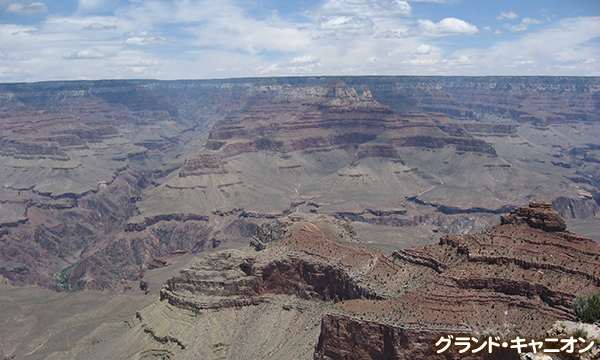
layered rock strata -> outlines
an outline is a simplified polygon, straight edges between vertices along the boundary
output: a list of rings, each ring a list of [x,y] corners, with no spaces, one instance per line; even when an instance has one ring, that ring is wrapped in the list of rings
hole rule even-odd
[[[438,245],[396,251],[392,254],[405,276],[405,285],[398,286],[399,296],[375,302],[358,300],[341,303],[338,307],[350,311],[354,317],[366,316],[369,323],[355,322],[353,332],[344,332],[340,339],[328,340],[324,336],[314,358],[322,359],[343,358],[344,351],[350,348],[368,352],[369,345],[361,345],[349,335],[363,331],[388,339],[380,343],[396,355],[387,358],[402,359],[409,358],[400,347],[401,341],[385,334],[404,331],[403,324],[411,323],[426,324],[468,325],[475,337],[495,334],[506,339],[519,335],[523,337],[541,337],[558,320],[574,320],[571,303],[575,296],[600,292],[600,246],[593,241],[564,230],[564,220],[551,208],[549,203],[534,202],[503,217],[502,224],[481,233],[465,236],[443,236]],[[325,322],[332,329],[322,329],[322,333],[339,331],[340,327],[331,321]],[[429,359],[446,358],[436,354],[427,347],[428,354],[421,357]],[[496,358],[518,358],[515,353],[497,354]],[[383,329],[374,333],[372,327],[376,325]],[[429,344],[438,333],[430,334]],[[417,337],[413,344],[421,344]],[[366,356],[350,358],[378,358]],[[335,351],[336,346],[345,350]]]
[[[549,200],[564,219],[594,218],[600,212],[597,152],[597,78],[552,78],[324,77],[314,78],[237,79],[201,81],[83,81],[0,85],[0,233],[1,239],[0,268],[12,284],[35,283],[49,287],[66,274],[70,289],[107,289],[121,280],[135,280],[158,259],[173,253],[203,251],[233,238],[248,237],[264,221],[297,212],[323,213],[372,225],[374,235],[384,226],[411,227],[425,225],[433,230],[418,237],[419,243],[437,242],[437,233],[469,233],[496,223],[496,215],[532,200]],[[119,200],[105,201],[112,192]]]
[[[559,215],[557,211],[553,210],[550,203],[539,201],[541,202],[531,202],[528,206],[519,208],[507,215],[501,217],[501,224],[527,225],[533,228],[540,228],[546,231],[552,232],[555,231],[564,231],[566,228],[566,224],[563,218]]]
[[[282,294],[291,295],[307,300],[334,301],[357,298],[380,298],[384,296],[365,284],[362,275],[373,267],[393,267],[389,260],[350,245],[357,242],[355,234],[348,224],[324,215],[292,215],[283,219],[264,224],[257,229],[251,244],[257,252],[245,252],[237,250],[227,250],[208,256],[202,261],[167,282],[161,291],[161,298],[176,306],[196,311],[254,305],[267,301],[270,294]]]
[[[163,329],[164,306],[168,304],[178,324],[187,310],[193,313],[194,322],[180,325],[190,330],[219,314],[227,314],[227,319],[245,319],[246,314],[257,311],[280,312],[282,317],[295,309],[310,315],[311,323],[317,323],[320,334],[308,331],[313,337],[296,344],[298,337],[292,336],[271,346],[267,352],[254,354],[263,358],[344,359],[519,359],[519,354],[509,349],[496,349],[493,353],[461,354],[456,346],[439,355],[434,344],[443,336],[465,336],[483,339],[491,335],[507,340],[517,336],[534,339],[544,335],[556,321],[575,319],[570,306],[574,296],[600,291],[600,246],[591,240],[564,230],[540,227],[540,218],[552,225],[562,220],[548,203],[534,202],[505,216],[512,219],[483,232],[466,236],[444,236],[439,244],[397,251],[390,256],[361,247],[349,225],[322,215],[295,215],[263,224],[256,232],[252,247],[245,250],[226,250],[208,256],[166,283],[161,292],[159,304],[143,311],[141,323],[131,329],[143,328],[156,341],[174,343],[168,347],[172,355],[186,360],[211,348],[189,332]],[[229,332],[221,338],[218,352],[205,358],[234,358],[245,345],[231,343],[234,332]],[[245,320],[226,326],[240,327],[251,333],[263,331]],[[136,349],[140,354],[149,349],[142,347]],[[260,315],[257,320],[265,326]]]

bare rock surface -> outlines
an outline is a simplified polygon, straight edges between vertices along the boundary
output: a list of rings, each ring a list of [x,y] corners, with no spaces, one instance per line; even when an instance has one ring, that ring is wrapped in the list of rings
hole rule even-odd
[[[315,358],[343,358],[347,349],[366,351],[368,346],[361,346],[353,336],[363,328],[371,334],[374,326],[383,326],[384,330],[376,332],[377,336],[401,331],[406,324],[417,324],[426,329],[428,324],[467,325],[472,333],[479,337],[489,334],[496,334],[506,339],[519,335],[523,337],[539,337],[545,335],[557,320],[574,320],[570,304],[576,295],[589,294],[600,291],[599,262],[600,246],[593,241],[563,230],[547,231],[542,229],[538,221],[543,214],[550,214],[553,221],[563,220],[546,204],[532,203],[526,207],[515,210],[508,218],[520,213],[519,221],[509,221],[481,233],[465,236],[443,236],[438,245],[396,251],[392,254],[405,280],[398,284],[399,295],[377,301],[355,300],[345,301],[335,306],[350,312],[353,318],[362,317],[363,321],[354,321],[353,330],[339,336],[343,339],[322,337]],[[412,355],[406,355],[407,348],[400,349],[400,341],[388,336],[385,341],[377,343],[381,352],[385,347],[396,354],[388,358],[408,359]],[[429,348],[418,350],[418,337],[406,347],[417,346],[414,351],[431,351],[426,355],[418,355],[419,358],[442,359]],[[340,327],[329,322],[331,329],[322,329],[325,333],[339,331]],[[498,354],[499,358],[518,358],[516,354]],[[435,337],[439,338],[439,333],[432,332],[429,337]],[[355,358],[378,358],[364,355]]]
[[[593,94],[598,91],[598,78],[490,77],[320,77],[191,81],[82,81],[0,85],[0,272],[11,284],[36,284],[57,289],[112,289],[122,281],[136,281],[150,268],[162,265],[162,258],[183,252],[198,253],[237,239],[251,237],[255,228],[268,221],[297,212],[323,214],[357,223],[376,239],[367,240],[391,250],[437,241],[442,234],[468,234],[497,224],[498,216],[533,201],[548,201],[563,218],[593,221],[600,212],[598,204],[600,166],[596,160],[600,130],[597,100]],[[398,228],[408,242],[390,241],[384,234]]]
[[[208,255],[166,282],[160,292],[160,300],[140,311],[123,325],[118,338],[109,334],[112,325],[105,324],[76,344],[72,351],[88,358],[115,358],[117,353],[127,359],[153,355],[181,359],[203,358],[208,359],[262,358],[283,359],[520,359],[516,351],[499,349],[493,353],[461,355],[455,346],[443,354],[437,354],[434,344],[442,335],[467,336],[482,339],[492,334],[506,340],[516,337],[535,338],[546,335],[567,336],[574,316],[570,306],[574,297],[600,291],[600,244],[567,231],[545,231],[534,220],[541,216],[532,209],[554,214],[547,204],[533,203],[512,213],[522,217],[519,221],[503,223],[483,232],[465,236],[443,236],[439,244],[396,251],[389,255],[363,247],[357,242],[349,225],[320,214],[290,216],[263,224],[255,233],[255,243],[259,238],[261,246],[225,250]],[[591,325],[588,336],[596,336]]]
[[[504,224],[516,224],[514,225],[526,224],[534,228],[540,228],[546,231],[564,231],[566,228],[566,223],[557,211],[553,210],[550,203],[541,201],[539,202],[531,202],[528,206],[519,208],[509,214],[501,218],[501,223]]]

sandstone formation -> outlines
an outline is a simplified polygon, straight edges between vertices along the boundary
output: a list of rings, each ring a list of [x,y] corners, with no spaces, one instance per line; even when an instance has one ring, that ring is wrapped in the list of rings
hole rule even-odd
[[[566,228],[566,224],[563,218],[556,211],[551,208],[551,203],[540,201],[530,203],[528,206],[519,208],[507,215],[501,217],[501,224],[513,224],[517,225],[526,224],[533,228],[540,228],[546,231],[564,231]]]

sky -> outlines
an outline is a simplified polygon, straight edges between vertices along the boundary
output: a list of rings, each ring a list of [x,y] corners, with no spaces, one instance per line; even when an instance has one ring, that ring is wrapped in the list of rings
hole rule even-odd
[[[108,79],[200,79],[246,77],[339,75],[499,75],[600,76],[600,0],[416,0],[412,1],[392,0],[175,0],[0,0],[0,82],[31,82],[51,80]]]

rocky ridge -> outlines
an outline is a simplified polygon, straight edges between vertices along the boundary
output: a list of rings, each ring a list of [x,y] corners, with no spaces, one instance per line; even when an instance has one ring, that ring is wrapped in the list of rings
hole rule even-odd
[[[356,316],[367,314],[386,324],[385,332],[407,323],[468,325],[475,336],[498,335],[506,339],[516,336],[541,337],[558,320],[574,320],[570,304],[576,295],[590,294],[600,290],[599,274],[600,248],[597,243],[552,225],[564,222],[548,203],[534,202],[503,217],[502,224],[478,234],[463,236],[443,236],[438,245],[396,251],[392,255],[406,276],[406,283],[400,290],[401,296],[376,302],[357,300],[342,303],[339,307],[350,311]],[[326,340],[321,341],[316,358],[336,358],[339,354],[334,347],[349,348],[358,346],[348,337],[342,345]],[[389,343],[390,348],[401,348],[394,354],[403,354],[400,340]],[[519,358],[514,354],[495,354],[501,358]],[[431,352],[425,358],[442,358]],[[391,358],[410,358],[399,355]],[[335,356],[326,355],[332,352]]]
[[[201,354],[207,359],[219,358],[232,359],[243,353],[252,358],[353,359],[518,359],[520,355],[511,350],[498,349],[492,354],[472,354],[462,357],[454,347],[443,354],[437,354],[434,344],[442,335],[467,336],[482,338],[492,335],[507,339],[516,337],[537,338],[546,334],[557,322],[575,319],[570,305],[575,296],[600,292],[600,244],[565,230],[540,228],[538,219],[551,219],[550,224],[562,220],[548,203],[534,202],[506,216],[511,219],[483,232],[465,236],[444,236],[439,244],[395,251],[390,255],[362,247],[348,224],[324,215],[292,215],[263,224],[256,232],[252,246],[243,250],[225,250],[209,255],[167,282],[160,292],[160,300],[137,314],[120,341],[136,336],[136,345],[127,350],[130,356],[146,354],[150,350],[179,359],[190,359]],[[119,344],[108,338],[87,349],[88,353],[105,354]]]
[[[507,215],[501,217],[501,224],[510,224],[519,225],[526,224],[533,228],[540,228],[546,231],[564,231],[566,228],[566,224],[563,218],[559,215],[557,211],[553,210],[550,203],[539,201],[541,202],[532,202],[526,207],[519,208]]]

